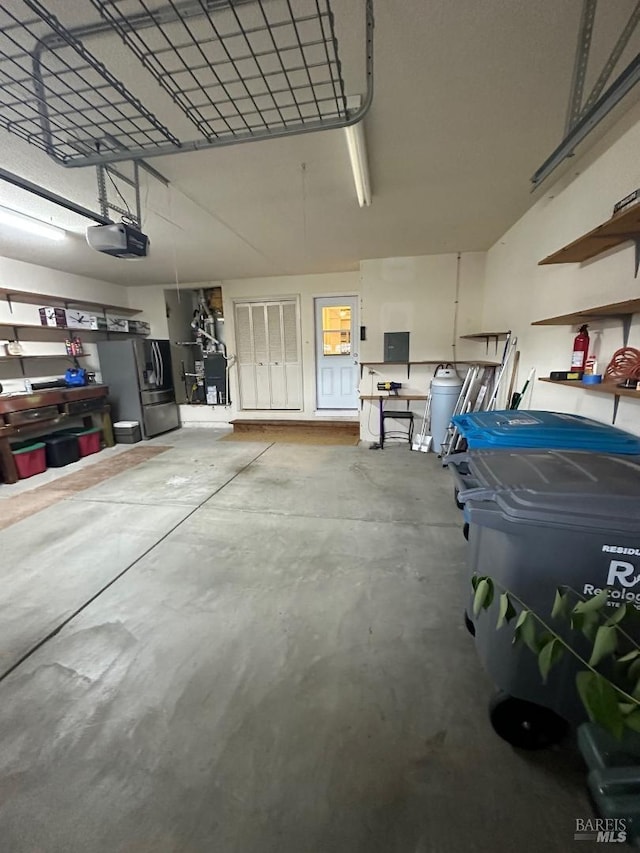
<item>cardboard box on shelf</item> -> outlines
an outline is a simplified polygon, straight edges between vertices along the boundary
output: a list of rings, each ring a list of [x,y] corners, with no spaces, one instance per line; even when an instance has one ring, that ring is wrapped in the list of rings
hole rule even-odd
[[[108,331],[117,332],[129,332],[129,322],[127,318],[123,318],[108,314],[106,315],[107,329]]]
[[[66,327],[67,323],[66,312],[64,308],[46,307],[39,308],[39,313],[41,325],[45,326]]]
[[[150,334],[150,324],[146,321],[133,319],[135,320],[129,320],[128,324],[129,328],[129,332],[136,334],[142,335],[146,335]]]
[[[92,315],[90,319],[90,329],[94,330],[107,331],[107,320],[105,316],[101,315],[96,316]]]
[[[88,312],[75,309],[67,309],[67,327],[73,329],[89,329],[93,328],[92,325],[93,316]]]

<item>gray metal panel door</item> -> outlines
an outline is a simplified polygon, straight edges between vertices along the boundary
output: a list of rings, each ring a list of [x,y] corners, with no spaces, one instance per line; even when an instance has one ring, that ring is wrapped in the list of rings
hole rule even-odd
[[[112,417],[114,421],[123,420],[131,420],[141,422],[142,412],[138,382],[138,375],[132,340],[106,341],[98,342],[98,353],[103,383],[109,386],[109,400],[113,407]]]
[[[409,358],[409,332],[384,332],[384,362],[408,362]]]
[[[152,405],[160,403],[168,403],[175,402],[175,399],[173,390],[168,390],[146,391],[142,390],[140,394],[143,406]]]
[[[409,361],[409,332],[384,332],[384,361]]]
[[[178,406],[174,403],[163,403],[143,407],[143,415],[144,437],[148,438],[161,433],[177,428],[180,423]]]

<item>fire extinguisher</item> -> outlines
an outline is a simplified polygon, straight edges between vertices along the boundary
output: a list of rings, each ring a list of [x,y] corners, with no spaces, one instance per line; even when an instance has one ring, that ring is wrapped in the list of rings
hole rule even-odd
[[[578,335],[574,339],[572,358],[571,361],[571,371],[584,371],[586,360],[588,356],[590,340],[588,332],[588,325],[581,325]]]

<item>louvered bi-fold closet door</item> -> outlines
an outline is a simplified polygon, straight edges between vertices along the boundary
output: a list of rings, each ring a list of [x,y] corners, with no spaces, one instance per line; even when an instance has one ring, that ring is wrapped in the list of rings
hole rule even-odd
[[[242,409],[257,409],[257,400],[255,374],[255,362],[251,318],[251,306],[247,304],[236,304],[235,309],[235,332],[238,376],[241,405]]]
[[[298,329],[299,325],[297,304],[293,299],[279,302],[240,303],[235,306],[236,326],[236,339],[241,403],[243,409],[300,409],[302,400],[300,351]]]
[[[292,300],[281,303],[281,325],[282,329],[284,374],[286,393],[286,408],[299,410],[303,408],[302,383],[302,367],[299,332],[300,324],[298,303]]]

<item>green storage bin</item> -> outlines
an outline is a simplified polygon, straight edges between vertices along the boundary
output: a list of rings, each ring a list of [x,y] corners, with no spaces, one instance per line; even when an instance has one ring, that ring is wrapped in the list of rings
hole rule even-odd
[[[14,444],[10,447],[12,454],[17,455],[25,453],[44,448],[45,444],[42,442],[27,441]]]
[[[25,479],[39,473],[43,473],[47,469],[45,451],[46,447],[43,442],[24,442],[11,446],[11,450],[15,463],[19,479]]]

